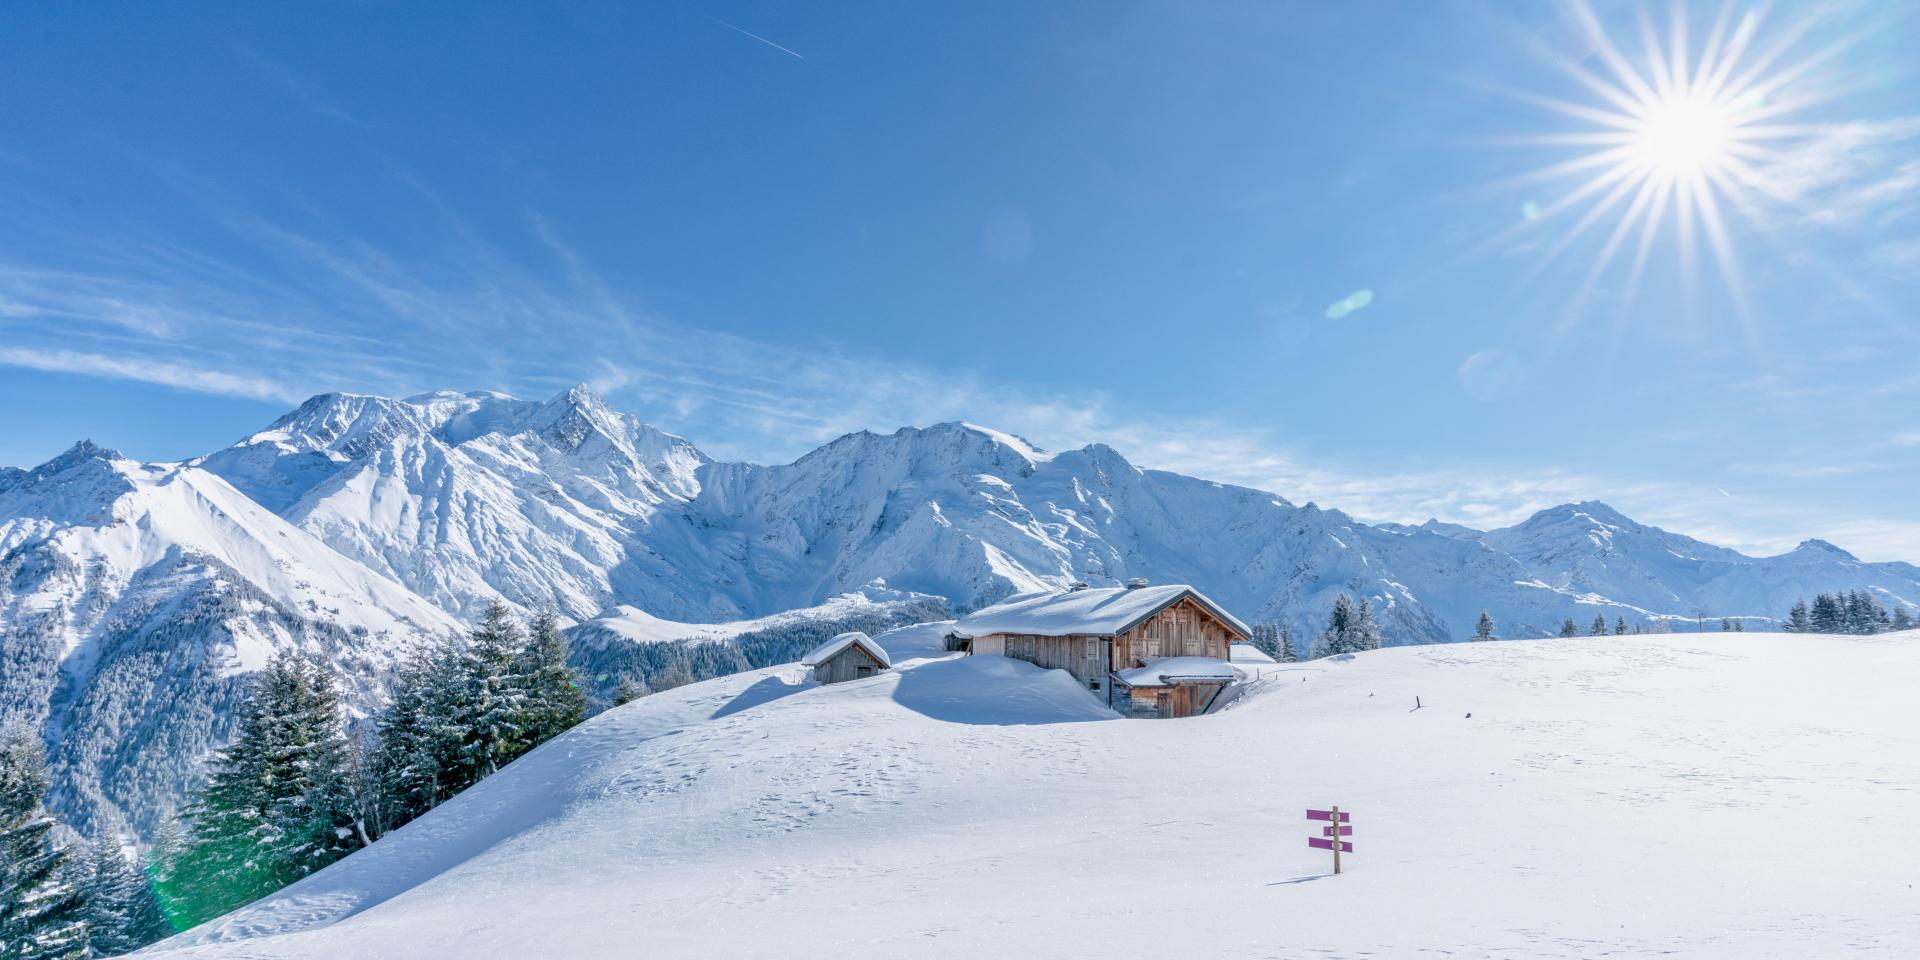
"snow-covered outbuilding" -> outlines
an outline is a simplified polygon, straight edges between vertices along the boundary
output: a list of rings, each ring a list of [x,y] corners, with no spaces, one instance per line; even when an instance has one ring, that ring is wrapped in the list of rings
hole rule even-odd
[[[812,679],[823,684],[834,683],[872,676],[891,667],[889,656],[883,648],[864,632],[855,631],[840,634],[811,651],[800,661],[803,666],[810,667]]]
[[[1178,584],[1153,586],[1136,579],[1124,587],[1098,588],[1076,585],[1067,591],[1020,594],[959,619],[949,631],[950,645],[974,655],[1000,655],[1071,673],[1096,696],[1124,713],[1168,717],[1203,714],[1221,688],[1235,676],[1228,662],[1232,643],[1251,639],[1248,626],[1191,586]]]

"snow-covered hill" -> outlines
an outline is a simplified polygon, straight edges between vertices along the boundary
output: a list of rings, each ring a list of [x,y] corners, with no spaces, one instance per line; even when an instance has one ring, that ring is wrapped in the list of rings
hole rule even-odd
[[[1297,665],[1270,666],[1224,711],[1187,721],[1119,721],[1062,674],[999,658],[935,658],[937,630],[914,628],[883,639],[903,667],[868,680],[815,688],[787,666],[659,693],[597,717],[375,845],[263,901],[154,948],[157,957],[460,957],[1102,957],[1173,942],[1182,955],[1232,957],[1899,957],[1920,951],[1912,850],[1920,849],[1920,735],[1900,722],[1920,675],[1920,633],[1856,637],[1716,633],[1407,647]],[[1304,809],[1336,804],[1353,813],[1355,851],[1335,878],[1325,852],[1307,848]]]
[[[141,828],[174,804],[210,747],[224,741],[244,673],[257,669],[277,650],[310,650],[336,663],[348,687],[349,702],[364,709],[378,703],[389,668],[415,643],[460,629],[443,610],[332,550],[206,471],[181,466],[140,464],[85,442],[35,470],[8,479],[0,498],[0,714],[45,724],[54,743],[55,805],[77,824],[124,818]]]

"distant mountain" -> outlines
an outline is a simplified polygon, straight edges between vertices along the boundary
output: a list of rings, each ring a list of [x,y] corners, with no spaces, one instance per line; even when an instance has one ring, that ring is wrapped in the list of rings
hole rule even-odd
[[[1309,638],[1341,591],[1371,598],[1392,644],[1463,640],[1484,608],[1507,637],[1551,635],[1570,616],[1584,629],[1597,613],[1634,622],[1780,616],[1796,598],[1829,589],[1873,588],[1888,605],[1920,602],[1920,567],[1863,561],[1818,540],[1778,557],[1757,558],[1641,524],[1596,501],[1549,508],[1514,526],[1485,532],[1447,523],[1370,525],[1268,492],[1138,468],[1105,444],[1052,454],[1007,433],[965,423],[846,435],[784,466],[715,462],[688,442],[613,410],[583,386],[539,402],[490,393],[435,393],[401,400],[344,394],[318,395],[255,435],[187,464],[138,464],[86,443],[33,471],[0,470],[0,713],[46,722],[71,809],[114,810],[175,790],[223,735],[238,676],[286,646],[323,651],[340,663],[363,710],[377,703],[386,666],[413,642],[452,630],[497,597],[526,609],[550,607],[583,624],[575,634],[596,643],[636,624],[738,622],[820,605],[835,597],[935,595],[960,612],[1019,591],[1140,578],[1196,584],[1249,621],[1284,621]]]

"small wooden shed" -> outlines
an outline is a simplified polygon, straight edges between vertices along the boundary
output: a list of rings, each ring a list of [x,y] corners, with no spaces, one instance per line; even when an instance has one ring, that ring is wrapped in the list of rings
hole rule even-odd
[[[863,632],[854,631],[840,634],[815,649],[800,661],[803,666],[810,667],[812,679],[821,684],[835,683],[873,676],[891,666],[888,654],[871,638]]]

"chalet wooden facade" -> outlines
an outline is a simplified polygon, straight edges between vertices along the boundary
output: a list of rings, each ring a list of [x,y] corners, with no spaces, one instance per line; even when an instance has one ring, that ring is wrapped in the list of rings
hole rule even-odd
[[[1017,596],[958,620],[950,635],[950,645],[977,655],[1000,655],[1026,661],[1045,668],[1065,670],[1102,701],[1129,715],[1176,717],[1204,713],[1232,675],[1228,662],[1232,643],[1250,639],[1247,627],[1203,595],[1185,585],[1148,586],[1138,581],[1124,588],[1076,588],[1065,592]]]
[[[870,677],[891,668],[890,659],[885,651],[865,633],[856,631],[838,635],[814,650],[801,660],[802,665],[811,668],[811,678],[822,685]]]

